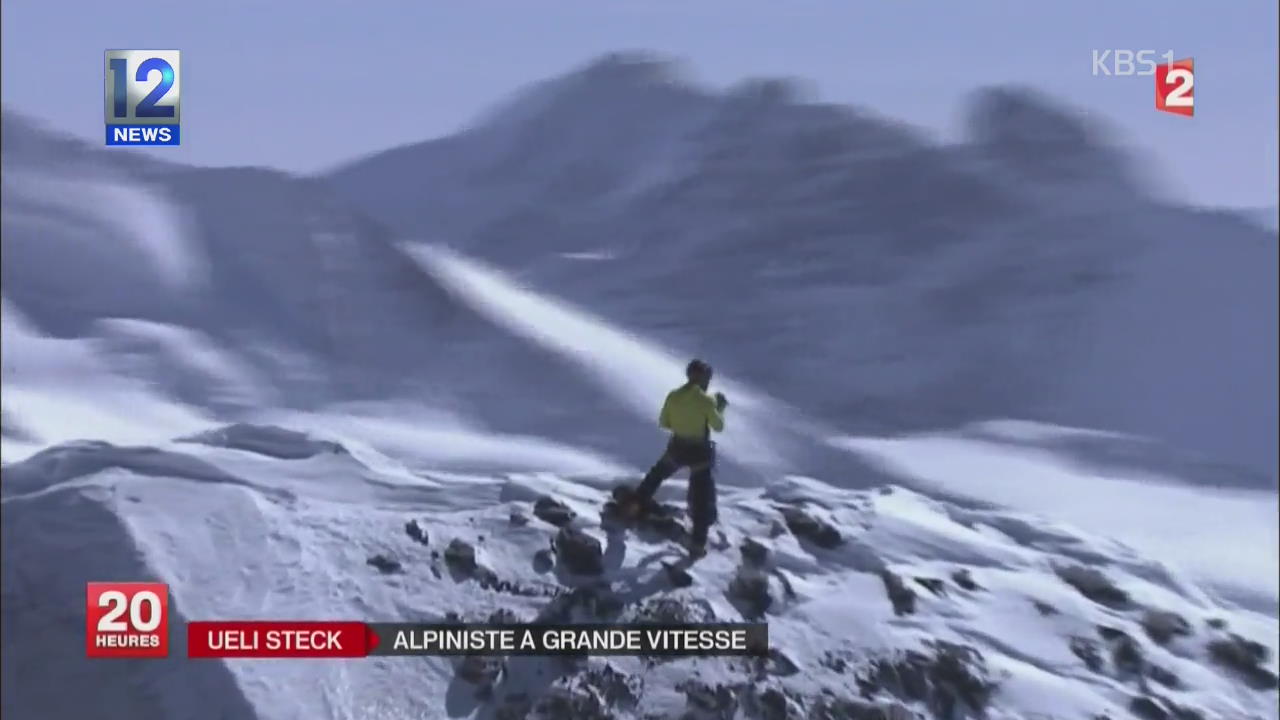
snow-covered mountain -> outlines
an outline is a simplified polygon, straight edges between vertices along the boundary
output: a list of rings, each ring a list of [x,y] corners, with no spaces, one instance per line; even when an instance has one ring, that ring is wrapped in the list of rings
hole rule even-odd
[[[1189,579],[1108,539],[1014,512],[966,509],[898,487],[855,492],[803,477],[778,478],[768,489],[725,488],[712,553],[681,576],[661,567],[679,557],[659,531],[612,532],[597,519],[613,477],[533,473],[489,477],[409,472],[395,460],[268,427],[239,426],[156,449],[84,443],[53,448],[4,469],[4,714],[8,717],[215,718],[754,718],[780,720],[799,718],[1275,718],[1276,619],[1221,602]],[[511,658],[491,664],[435,658],[384,658],[344,661],[184,660],[186,620],[287,618],[445,621],[451,617],[476,621],[708,621],[746,618],[767,620],[773,652],[767,661]],[[88,578],[158,578],[170,583],[175,657],[165,661],[109,662],[83,659],[83,581]]]
[[[328,176],[344,195],[407,236],[448,243],[666,343],[699,351],[730,370],[841,426],[881,431],[943,427],[991,417],[1018,417],[1153,436],[1261,472],[1263,485],[1275,480],[1277,325],[1277,238],[1229,213],[1194,210],[1156,199],[1142,171],[1100,121],[1029,91],[1004,88],[977,93],[968,111],[964,141],[944,145],[911,128],[865,111],[815,102],[795,82],[754,80],[720,93],[696,86],[665,60],[618,54],[531,89],[455,136],[388,151],[341,168]]]
[[[969,142],[944,147],[884,118],[805,101],[788,83],[751,82],[720,95],[683,83],[668,64],[610,58],[522,93],[461,135],[389,152],[320,179],[255,168],[193,168],[96,148],[3,113],[2,517],[0,710],[6,717],[235,718],[921,718],[1275,718],[1280,546],[1273,470],[1252,461],[1274,387],[1274,306],[1248,306],[1276,282],[1254,230],[1224,214],[1186,211],[1150,200],[1119,152],[1042,98],[995,90],[978,103]],[[766,618],[777,651],[769,661],[593,659],[578,664],[532,659],[456,664],[444,659],[191,662],[182,657],[188,618],[431,620],[465,618]],[[680,523],[681,480],[662,489],[677,522],[620,534],[599,517],[610,487],[636,477],[660,446],[654,407],[693,353],[712,358],[733,406],[720,446],[721,519],[712,553],[681,576],[659,572]],[[164,580],[178,619],[170,661],[98,662],[82,659],[84,581]],[[1007,416],[1088,424],[1089,429],[993,419]]]
[[[337,198],[320,182],[260,168],[204,169],[148,162],[127,154],[106,152],[40,129],[18,115],[5,113],[3,291],[7,305],[33,332],[89,342],[96,357],[117,374],[135,378],[222,420],[235,421],[265,406],[306,410],[332,404],[395,400],[413,407],[430,406],[436,415],[464,415],[490,423],[492,431],[555,434],[555,423],[579,424],[565,410],[527,399],[522,389],[541,379],[562,388],[562,401],[597,418],[599,430],[649,427],[617,413],[577,383],[569,369],[490,326],[470,308],[455,301],[398,248],[384,227]],[[5,383],[19,388],[42,373],[17,339],[6,348]],[[617,447],[628,438],[600,431],[601,443]],[[477,364],[476,357],[503,357],[507,362]]]

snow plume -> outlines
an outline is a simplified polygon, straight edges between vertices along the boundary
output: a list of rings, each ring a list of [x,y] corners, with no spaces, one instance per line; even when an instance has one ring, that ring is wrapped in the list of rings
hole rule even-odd
[[[499,325],[579,364],[597,379],[605,391],[617,397],[638,414],[656,417],[655,398],[660,398],[683,378],[687,359],[569,306],[520,286],[501,273],[439,246],[405,245],[404,250],[443,285]],[[740,460],[762,466],[781,466],[782,452],[765,432],[766,416],[776,409],[770,399],[728,379],[717,376],[715,383],[731,397],[734,421],[726,424],[724,451]]]
[[[158,189],[127,180],[123,177],[100,178],[87,175],[71,177],[51,173],[9,168],[4,181],[6,200],[21,203],[14,212],[34,212],[69,227],[81,224],[102,228],[126,243],[155,274],[158,280],[177,291],[208,280],[204,275],[207,264],[183,212]],[[73,233],[64,237],[79,237],[110,246],[108,240],[94,234]]]
[[[1179,482],[1181,478],[1161,477],[1134,468],[1127,471],[1079,466],[1059,453],[1015,443],[938,434],[887,439],[839,438],[832,442],[882,463],[887,469],[928,488],[1055,518],[1086,530],[1115,537],[1147,555],[1166,559],[1221,590],[1227,595],[1258,610],[1274,613],[1280,594],[1280,538],[1275,520],[1280,509],[1275,492],[1213,488]]]

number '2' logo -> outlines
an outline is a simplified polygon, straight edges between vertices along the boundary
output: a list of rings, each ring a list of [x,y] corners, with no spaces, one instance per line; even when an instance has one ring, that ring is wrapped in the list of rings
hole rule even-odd
[[[1193,58],[1187,58],[1156,66],[1155,74],[1155,109],[1165,112],[1189,116],[1194,116],[1194,95],[1193,91],[1195,79]]]
[[[106,98],[107,124],[155,125],[178,124],[180,114],[180,68],[179,51],[173,50],[108,50],[106,54]]]

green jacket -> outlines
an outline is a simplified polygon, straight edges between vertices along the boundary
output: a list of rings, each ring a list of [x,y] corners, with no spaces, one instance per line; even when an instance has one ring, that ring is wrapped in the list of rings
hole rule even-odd
[[[715,399],[697,385],[689,383],[672,391],[667,395],[659,416],[659,426],[670,431],[679,438],[689,440],[703,440],[709,437],[711,431],[722,431],[724,427],[723,412],[717,408]]]

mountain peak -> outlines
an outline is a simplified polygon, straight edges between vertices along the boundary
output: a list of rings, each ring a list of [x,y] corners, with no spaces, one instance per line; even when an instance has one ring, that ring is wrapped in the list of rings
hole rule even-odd
[[[779,105],[799,103],[813,99],[816,95],[811,88],[797,79],[789,78],[752,78],[731,86],[725,96],[730,102],[760,105]]]
[[[601,55],[570,75],[582,80],[613,83],[643,85],[674,82],[678,82],[683,74],[677,61],[653,53],[642,51],[615,51]]]
[[[1105,127],[1082,111],[1065,107],[1036,90],[1019,85],[982,88],[974,94],[967,112],[966,129],[970,141],[980,152],[1026,178],[1063,180],[1088,178],[1126,181],[1130,176],[1124,156],[1111,140]]]
[[[984,144],[1033,144],[1042,146],[1077,147],[1093,144],[1098,138],[1099,129],[1090,125],[1084,116],[1057,104],[1053,100],[1033,89],[1019,86],[1001,86],[984,88],[976,92],[969,111],[968,126],[973,141]]]

